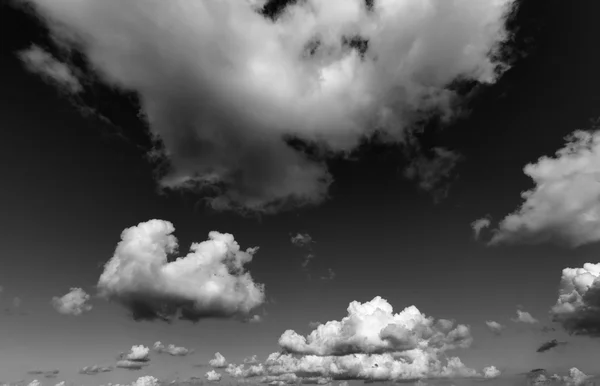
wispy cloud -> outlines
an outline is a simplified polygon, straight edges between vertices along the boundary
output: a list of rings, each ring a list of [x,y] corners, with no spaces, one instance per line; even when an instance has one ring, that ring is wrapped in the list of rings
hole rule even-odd
[[[471,227],[473,231],[473,235],[476,241],[477,240],[478,240],[482,230],[488,228],[491,224],[491,219],[488,214],[488,216],[476,220],[471,223]]]
[[[57,85],[62,89],[64,89],[70,93],[77,93],[82,91],[82,87],[73,69],[66,64],[61,62],[43,49],[37,45],[33,44],[27,49],[19,52],[18,56],[23,62],[28,70],[32,72],[40,75],[45,79]]]

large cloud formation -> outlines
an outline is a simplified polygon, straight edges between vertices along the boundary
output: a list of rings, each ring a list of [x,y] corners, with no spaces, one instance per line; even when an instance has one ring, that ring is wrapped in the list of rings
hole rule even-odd
[[[188,254],[168,263],[168,255],[177,252],[177,239],[172,235],[174,228],[170,222],[159,220],[151,220],[124,230],[114,255],[106,265],[98,283],[99,294],[107,299],[117,301],[129,309],[136,320],[144,319],[151,320],[158,318],[169,320],[176,315],[183,319],[195,321],[208,317],[246,317],[251,310],[263,303],[265,298],[263,285],[255,283],[249,273],[244,271],[244,265],[250,262],[258,248],[252,248],[242,251],[232,235],[213,231],[209,233],[209,240],[199,243],[193,243]]]
[[[434,113],[450,119],[459,100],[453,84],[461,80],[477,83],[494,83],[506,66],[498,61],[498,46],[507,39],[505,19],[515,0],[403,1],[377,0],[368,5],[365,0],[325,0],[291,1],[274,19],[259,12],[266,2],[235,0],[206,1],[180,0],[167,1],[19,0],[33,6],[61,46],[81,50],[100,82],[138,95],[143,115],[153,137],[162,145],[151,153],[162,155],[168,162],[166,171],[160,178],[161,187],[211,190],[210,205],[216,209],[232,209],[268,213],[295,205],[314,204],[326,199],[332,179],[324,160],[331,154],[348,154],[364,139],[379,131],[381,138],[393,143],[410,143],[417,125]],[[293,137],[318,149],[310,155],[288,144]],[[425,184],[438,180],[427,174]],[[443,162],[443,176],[448,173],[447,162]]]
[[[578,335],[584,335],[600,337],[600,263],[596,264],[587,263],[581,268],[567,268],[563,269],[562,274],[557,302],[551,311],[554,320],[560,323],[569,332]]]
[[[499,224],[490,242],[493,245],[504,243],[537,243],[550,241],[565,244],[573,248],[600,240],[600,132],[577,131],[567,138],[567,145],[556,152],[555,157],[542,157],[536,162],[525,166],[524,173],[533,179],[536,187],[521,194],[525,201],[517,211],[505,217]]]
[[[80,288],[71,288],[70,292],[61,297],[53,297],[51,302],[56,311],[62,314],[77,316],[91,310],[93,306],[88,303],[90,299],[90,295]]]
[[[401,381],[432,378],[471,377],[494,377],[500,374],[494,367],[488,367],[481,373],[467,367],[456,357],[449,357],[444,365],[440,359],[449,350],[468,347],[472,341],[469,327],[444,319],[435,320],[424,315],[413,305],[394,315],[392,307],[386,300],[377,297],[367,303],[351,302],[348,308],[348,316],[339,321],[330,321],[319,326],[305,338],[291,330],[285,331],[278,341],[283,351],[271,354],[263,363],[251,365],[229,365],[225,371],[232,377],[241,378],[262,377],[259,382],[279,384],[310,383],[324,384],[334,380]]]

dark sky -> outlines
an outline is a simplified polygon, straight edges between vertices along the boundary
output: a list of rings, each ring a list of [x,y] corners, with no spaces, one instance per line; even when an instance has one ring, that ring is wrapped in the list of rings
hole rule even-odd
[[[190,365],[207,362],[217,350],[235,362],[253,353],[263,357],[277,349],[277,337],[288,328],[308,334],[310,321],[340,320],[351,300],[365,302],[377,296],[387,299],[397,312],[413,304],[426,314],[470,324],[475,340],[471,349],[457,353],[466,364],[477,369],[492,364],[512,374],[538,367],[562,371],[574,366],[593,373],[600,348],[598,340],[567,336],[564,332],[542,333],[538,329],[511,322],[519,305],[545,324],[549,324],[548,311],[555,301],[562,268],[580,266],[597,256],[597,244],[574,249],[551,245],[487,247],[473,239],[469,223],[489,213],[497,221],[520,205],[520,193],[533,185],[522,171],[524,165],[556,151],[570,132],[588,127],[590,119],[600,115],[600,58],[596,36],[600,36],[597,20],[600,4],[592,0],[572,2],[524,0],[515,24],[521,50],[528,52],[494,85],[482,90],[468,104],[472,113],[446,127],[432,127],[423,139],[425,146],[448,146],[463,155],[447,197],[438,203],[401,174],[406,162],[397,146],[366,146],[356,161],[330,161],[330,171],[334,178],[329,199],[322,204],[258,218],[208,209],[197,194],[158,191],[151,164],[134,141],[144,138],[142,125],[132,120],[130,108],[124,108],[122,128],[129,140],[117,136],[115,128],[81,115],[59,91],[26,70],[15,54],[45,35],[31,18],[6,5],[1,7],[0,123],[3,128],[0,203],[3,220],[0,231],[4,262],[0,274],[2,308],[12,308],[13,297],[20,297],[22,314],[0,314],[0,379],[10,381],[25,379],[30,368],[61,369],[61,380],[96,382],[130,382],[142,373],[114,372],[91,379],[74,374],[81,366],[113,363],[114,356],[135,344],[151,345],[155,340],[197,348],[196,356],[154,363],[145,373],[165,377],[203,375],[205,371]],[[257,282],[265,283],[268,302],[261,310],[265,321],[256,325],[217,320],[171,325],[129,321],[124,308],[94,298],[94,310],[76,319],[56,314],[49,299],[80,286],[92,294],[104,264],[112,255],[123,229],[154,218],[173,222],[183,254],[192,242],[205,240],[209,230],[232,233],[243,248],[261,246],[249,268]],[[301,268],[304,251],[290,244],[290,233],[308,232],[314,240],[314,258],[306,271]],[[560,351],[539,354],[534,351],[541,343],[554,338],[571,342]],[[509,326],[501,338],[493,335],[485,328],[485,320],[494,320]],[[110,102],[108,92],[98,100],[115,109],[124,101]],[[333,280],[320,280],[331,268],[335,273]]]

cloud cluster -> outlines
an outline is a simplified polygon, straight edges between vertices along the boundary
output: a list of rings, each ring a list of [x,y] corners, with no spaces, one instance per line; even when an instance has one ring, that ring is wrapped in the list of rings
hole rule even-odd
[[[172,344],[167,345],[169,346],[165,346],[159,341],[154,343],[153,349],[159,353],[166,353],[173,356],[185,356],[193,353],[193,350],[188,349],[184,347],[179,347]]]
[[[567,268],[563,269],[559,290],[559,295],[556,304],[552,307],[551,312],[553,319],[561,324],[568,332],[579,335],[600,336],[600,264],[585,263],[583,268]]]
[[[88,303],[90,299],[90,295],[80,288],[71,288],[70,292],[61,297],[53,297],[51,302],[56,311],[62,314],[77,316],[92,309],[92,306]]]
[[[305,338],[292,330],[285,331],[278,341],[283,351],[271,354],[263,363],[251,365],[229,365],[226,370],[230,376],[240,378],[261,377],[260,382],[277,384],[310,383],[322,384],[337,380],[394,381],[434,378],[498,376],[496,368],[488,367],[481,373],[467,367],[456,357],[447,358],[445,365],[440,358],[450,350],[468,347],[472,341],[469,327],[444,319],[437,320],[425,316],[413,305],[394,315],[392,306],[379,296],[368,302],[362,303],[356,301],[349,304],[347,316],[340,321],[331,321],[320,325]]]
[[[490,331],[496,335],[500,335],[504,329],[506,327],[495,321],[485,321],[486,325]]]
[[[151,320],[158,318],[170,320],[177,315],[182,319],[196,321],[202,318],[213,317],[246,317],[250,311],[264,302],[265,297],[263,285],[255,283],[250,274],[244,270],[244,265],[250,262],[258,248],[252,248],[242,251],[232,235],[212,231],[207,241],[192,244],[187,255],[168,263],[168,256],[177,251],[177,239],[172,235],[174,228],[170,222],[159,220],[151,220],[124,230],[113,256],[106,265],[98,283],[98,289],[101,296],[119,302],[129,309],[136,320],[144,319]]]
[[[148,366],[150,349],[142,345],[134,345],[128,353],[122,353],[120,356],[120,360],[117,362],[116,367],[121,368],[132,370],[139,370],[146,366]]]
[[[574,247],[598,241],[600,240],[600,170],[600,132],[576,131],[567,138],[567,145],[556,152],[555,157],[541,157],[537,162],[526,165],[523,172],[535,182],[534,188],[521,194],[525,201],[517,211],[505,217],[499,224],[490,242],[493,245],[504,243],[536,243],[549,241],[562,243]]]
[[[210,382],[218,382],[221,380],[222,376],[223,375],[219,373],[214,370],[211,370],[205,374],[206,379]]]
[[[59,85],[64,88],[69,92],[74,93],[80,92],[83,88],[78,79],[73,69],[66,64],[61,62],[37,45],[33,44],[26,50],[19,52],[18,56],[25,65],[28,70],[41,76],[46,80]]]
[[[32,6],[62,46],[81,50],[102,83],[137,94],[152,136],[162,143],[152,152],[167,159],[166,172],[159,180],[162,187],[211,191],[208,201],[213,208],[269,213],[292,206],[320,203],[327,197],[332,178],[323,159],[332,154],[348,154],[364,139],[377,132],[390,143],[408,143],[423,120],[434,114],[450,119],[460,98],[452,85],[461,80],[482,84],[494,83],[506,66],[498,62],[497,47],[506,40],[505,18],[515,0],[405,1],[376,0],[371,8],[362,0],[335,1],[317,0],[290,2],[277,18],[266,17],[256,9],[257,2],[233,0],[202,2],[187,0],[143,3],[115,1],[19,0]],[[316,148],[311,154],[290,145],[289,139],[297,139]]]
[[[223,355],[218,352],[216,354],[215,352],[215,357],[209,361],[209,365],[216,368],[223,368],[227,367],[228,363],[226,359]]]
[[[528,312],[519,310],[517,310],[517,317],[512,319],[511,320],[516,323],[535,324],[540,322],[535,318]]]
[[[104,373],[113,371],[115,369],[111,366],[103,366],[93,365],[91,366],[86,366],[82,368],[79,370],[79,374],[90,375],[95,375],[100,373]]]

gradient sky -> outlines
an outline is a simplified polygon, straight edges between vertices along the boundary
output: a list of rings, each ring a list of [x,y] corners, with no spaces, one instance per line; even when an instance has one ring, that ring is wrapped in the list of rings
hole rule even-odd
[[[94,386],[108,382],[129,382],[144,374],[165,378],[203,376],[209,359],[219,350],[232,363],[254,354],[262,358],[278,349],[277,339],[287,328],[308,334],[310,321],[341,320],[351,300],[365,302],[377,296],[387,299],[397,312],[413,304],[426,314],[470,325],[475,339],[471,349],[456,351],[466,365],[477,368],[492,364],[509,374],[540,367],[561,373],[574,366],[587,373],[597,372],[600,340],[569,336],[559,329],[545,334],[534,327],[511,322],[519,306],[549,326],[548,312],[556,298],[562,268],[597,261],[598,244],[572,249],[551,245],[486,246],[474,240],[469,223],[489,213],[497,220],[521,204],[520,192],[530,188],[532,182],[521,172],[524,165],[563,146],[563,137],[574,130],[587,127],[590,119],[600,115],[600,56],[594,36],[600,36],[600,26],[596,20],[600,5],[593,1],[564,2],[527,0],[522,2],[539,23],[533,50],[473,105],[471,115],[427,139],[457,149],[464,157],[447,198],[436,204],[401,173],[404,163],[394,149],[367,148],[359,161],[333,161],[330,169],[335,179],[330,191],[331,198],[319,206],[255,218],[208,210],[195,194],[158,193],[152,168],[138,148],[108,132],[103,126],[82,116],[53,88],[25,70],[14,53],[27,47],[39,33],[22,14],[3,5],[0,11],[2,70],[0,74],[0,123],[3,129],[0,204],[4,264],[0,270],[0,307],[12,309],[15,296],[22,300],[18,311],[0,314],[0,381],[32,380],[29,370],[61,370],[56,380],[39,380],[48,385],[63,380]],[[258,310],[265,318],[260,324],[222,320],[204,320],[196,324],[180,321],[173,324],[132,321],[123,307],[93,298],[93,311],[77,317],[59,315],[50,304],[50,298],[66,293],[70,287],[82,287],[92,295],[104,263],[112,256],[122,229],[154,218],[172,221],[183,252],[192,242],[205,240],[210,230],[232,233],[243,248],[261,246],[249,268],[256,281],[265,284],[268,302]],[[152,365],[141,371],[118,370],[92,377],[76,374],[80,367],[92,365],[113,365],[118,354],[139,343],[150,347],[156,340],[196,349],[195,354],[182,358],[153,355]],[[306,273],[301,267],[304,252],[290,244],[290,233],[308,232],[314,240],[314,257]],[[559,350],[536,354],[537,346],[553,338],[570,342]],[[492,335],[484,325],[489,319],[509,326],[501,337]],[[334,280],[320,280],[330,267],[335,273]]]

